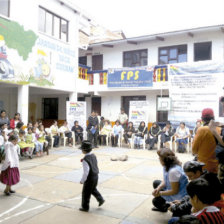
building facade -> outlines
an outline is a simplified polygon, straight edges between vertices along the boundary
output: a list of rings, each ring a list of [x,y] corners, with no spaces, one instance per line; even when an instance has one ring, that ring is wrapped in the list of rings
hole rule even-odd
[[[170,89],[168,79],[165,74],[168,70],[161,71],[165,65],[176,65],[180,64],[185,66],[189,66],[202,63],[219,63],[223,64],[224,54],[224,25],[205,27],[188,30],[179,31],[124,39],[91,44],[87,51],[79,50],[79,56],[82,61],[86,61],[86,66],[90,67],[89,74],[89,86],[78,91],[80,99],[87,101],[89,110],[93,109],[98,111],[101,115],[113,121],[117,119],[121,107],[124,107],[126,112],[129,113],[129,101],[147,100],[149,104],[149,124],[156,121],[163,122],[168,119],[168,111],[160,111],[157,109],[158,105],[158,98],[165,97],[169,97],[170,93]],[[143,66],[154,67],[153,78],[153,85],[146,87],[140,87],[126,86],[121,88],[111,87],[108,83],[108,73],[112,69],[118,69],[122,70],[136,68],[136,71]],[[224,88],[224,83],[219,83],[219,89]],[[84,89],[87,91],[83,94],[81,94]],[[156,83],[155,77],[159,78]],[[195,118],[199,119],[200,117]]]
[[[77,96],[76,79],[78,75],[78,53],[79,41],[78,37],[79,23],[81,15],[80,10],[65,0],[50,0],[46,1],[42,0],[31,1],[27,0],[0,0],[0,109],[5,109],[9,117],[13,117],[15,112],[20,112],[24,123],[41,119],[45,119],[66,120],[66,100],[76,100]]]

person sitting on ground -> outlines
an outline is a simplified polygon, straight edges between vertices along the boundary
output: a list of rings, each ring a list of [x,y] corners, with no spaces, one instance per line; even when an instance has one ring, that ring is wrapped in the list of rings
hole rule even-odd
[[[136,132],[134,126],[133,127],[133,122],[129,122],[128,125],[129,126],[125,129],[124,134],[124,139],[126,144],[130,143],[129,142],[129,140],[127,139],[132,138],[132,135]]]
[[[149,146],[148,150],[152,150],[154,147],[154,145],[158,143],[158,137],[161,132],[161,128],[159,126],[157,122],[154,122],[148,133],[148,137],[146,141],[146,144],[149,144]]]
[[[185,195],[181,200],[176,200],[170,203],[169,211],[172,212],[173,215],[171,216],[176,217],[180,217],[184,215],[190,215],[191,213],[192,206],[190,202],[190,198],[189,195]],[[189,161],[185,163],[183,167],[185,173],[190,181],[191,181],[200,177],[206,173],[208,172],[202,170],[202,167],[206,164],[196,161]],[[172,222],[170,220],[169,224],[174,222]]]
[[[218,171],[218,160],[216,159],[216,155],[215,151],[216,147],[216,141],[214,136],[210,130],[208,126],[209,122],[214,119],[214,113],[212,109],[208,108],[207,108],[202,111],[202,115],[203,127],[200,127],[197,132],[192,145],[192,153],[197,156],[198,161],[205,163],[205,166],[202,168],[205,169],[209,172],[217,173]]]
[[[196,124],[195,129],[194,127],[192,137],[194,138],[196,134],[198,129],[202,126],[201,121],[197,121]]]
[[[17,125],[18,122],[21,122],[20,115],[21,114],[17,112],[16,114],[15,112],[14,118],[10,120],[10,129],[15,129]]]
[[[117,147],[119,137],[123,131],[123,129],[121,125],[120,126],[120,122],[118,119],[115,123],[115,124],[112,129],[111,135],[111,139],[112,147]]]
[[[198,178],[198,179],[191,181],[187,186],[187,192],[190,197],[190,200],[193,207],[194,211],[193,215],[197,217],[200,221],[203,224],[223,224],[224,222],[224,214],[216,207],[212,204],[220,198],[220,192],[215,190],[209,182],[203,178]]]
[[[59,141],[60,135],[59,137],[59,132],[57,124],[57,123],[56,119],[53,124],[50,128],[50,132],[53,138],[54,138],[54,142],[53,147],[59,147]]]
[[[155,207],[151,209],[154,211],[168,212],[167,211],[170,206],[170,202],[172,202],[176,200],[180,200],[185,196],[187,195],[186,187],[188,183],[188,181],[187,177],[182,168],[180,162],[173,151],[167,148],[163,148],[157,151],[157,152],[160,162],[163,167],[163,181],[157,180],[156,179],[153,183],[154,192],[153,190],[152,194],[154,197],[152,201],[152,202]]]
[[[141,141],[144,141],[144,136],[147,134],[148,130],[144,121],[141,121],[139,126],[137,130],[137,133],[135,134],[134,143],[134,148],[136,149],[140,149]]]
[[[173,224],[201,224],[200,220],[196,217],[193,215],[185,215],[181,217]]]
[[[176,129],[175,137],[176,136],[177,149],[179,153],[184,153],[186,150],[186,146],[188,143],[188,138],[190,137],[190,133],[189,128],[187,128],[184,122],[180,122],[180,126]]]
[[[99,144],[106,145],[106,137],[107,139],[110,135],[112,130],[112,128],[110,124],[109,120],[105,120],[104,125],[101,130],[99,136]]]
[[[76,121],[75,120],[74,125],[72,128],[73,133],[74,131],[75,137],[75,142],[78,143],[80,138],[80,144],[83,140],[83,128],[80,126],[78,121]]]
[[[166,124],[166,126],[162,129],[161,134],[161,148],[165,147],[164,146],[164,144],[172,140],[173,139],[171,139],[175,132],[171,125],[170,121],[167,121]],[[172,145],[169,145],[169,146],[166,144],[166,147],[171,148],[172,148]]]
[[[68,125],[67,121],[64,121],[63,126],[62,125],[59,129],[59,133],[64,133],[65,137],[69,138],[68,139],[68,141],[70,148],[72,145],[72,141],[73,141],[72,137],[72,133],[69,128]]]

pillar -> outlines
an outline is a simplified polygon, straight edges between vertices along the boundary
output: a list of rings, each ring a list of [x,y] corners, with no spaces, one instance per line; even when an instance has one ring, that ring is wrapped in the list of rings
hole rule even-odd
[[[71,92],[69,95],[69,101],[71,101],[76,102],[77,100],[77,92]]]
[[[29,105],[29,86],[27,85],[20,85],[22,86],[18,86],[18,100],[17,111],[21,114],[21,118],[25,125],[28,123],[28,113],[29,109],[28,111]]]

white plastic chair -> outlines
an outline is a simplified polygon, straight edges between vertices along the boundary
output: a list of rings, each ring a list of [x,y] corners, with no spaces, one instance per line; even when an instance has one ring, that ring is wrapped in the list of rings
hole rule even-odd
[[[45,128],[45,130],[48,136],[50,137],[51,141],[51,148],[53,148],[54,143],[54,139],[50,130],[50,128]]]
[[[164,144],[168,143],[169,145],[169,147],[172,151],[173,147],[173,136],[171,136],[170,139],[170,141],[168,141]],[[157,145],[157,148],[160,149],[161,139],[161,135],[159,135],[158,140],[158,144],[160,145]]]
[[[66,144],[68,137],[66,137],[64,132],[62,132],[61,131],[60,136],[61,141],[63,138],[63,145],[65,148]]]
[[[188,140],[186,151],[189,153],[190,153],[190,142],[191,138],[189,135]],[[177,152],[177,146],[176,139],[177,141],[177,136],[174,136],[175,148],[175,152]]]

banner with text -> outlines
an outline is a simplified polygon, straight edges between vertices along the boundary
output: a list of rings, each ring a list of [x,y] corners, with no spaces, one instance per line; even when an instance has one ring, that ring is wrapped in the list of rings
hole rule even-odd
[[[200,62],[189,65],[170,65],[169,82],[169,92],[172,102],[171,111],[169,111],[168,118],[175,126],[179,124],[180,121],[184,121],[188,127],[192,128],[195,126],[195,122],[199,119],[201,119],[201,113],[204,108],[212,108],[214,111],[216,120],[219,120],[219,100],[223,90],[222,89],[224,85],[224,64],[204,63]]]
[[[133,122],[134,126],[137,128],[141,122],[142,121],[144,121],[146,125],[147,126],[148,126],[148,122],[149,108],[149,102],[147,101],[130,101],[129,112],[129,121]]]
[[[71,129],[74,125],[74,121],[78,121],[80,126],[85,130],[86,130],[86,102],[75,102],[67,101],[66,104],[66,119],[68,123],[69,128]]]
[[[114,69],[109,69],[108,72],[108,83],[107,81],[108,87],[118,87],[116,88],[125,87],[152,87],[153,83],[153,68],[151,67],[138,67],[140,68],[135,67],[135,68]]]

